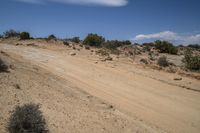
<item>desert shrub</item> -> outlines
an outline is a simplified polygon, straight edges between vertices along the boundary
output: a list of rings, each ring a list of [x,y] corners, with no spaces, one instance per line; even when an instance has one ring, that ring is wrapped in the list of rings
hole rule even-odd
[[[162,67],[167,67],[169,64],[167,60],[166,56],[163,56],[159,58],[157,62],[158,65]]]
[[[8,30],[3,33],[3,34],[5,38],[16,37],[20,37],[20,32],[14,31],[16,30],[10,29],[12,30]]]
[[[184,54],[183,62],[185,63],[185,67],[191,70],[200,70],[200,55],[193,55],[193,52],[189,49],[187,49]]]
[[[143,59],[143,58],[139,61],[145,64],[149,64],[148,63],[147,59]]]
[[[112,49],[117,49],[119,47],[127,45],[131,45],[131,42],[129,40],[123,41],[113,40],[109,41],[109,40],[101,45],[104,46],[102,47],[109,49],[114,50]]]
[[[172,46],[174,45],[166,41],[162,41],[158,40],[156,41],[155,42],[155,48],[157,49],[162,53],[177,54],[178,50],[175,46]]]
[[[93,33],[89,34],[88,34],[86,38],[84,39],[83,44],[86,45],[98,47],[101,47],[102,43],[106,42],[105,41],[105,38],[96,34],[91,34]]]
[[[107,50],[105,49],[98,49],[100,50],[96,51],[96,54],[103,56],[109,56],[109,54]]]
[[[20,38],[21,40],[30,39],[30,34],[27,32],[21,32],[20,34]]]
[[[110,52],[111,54],[120,55],[121,51],[120,53],[120,50],[116,49],[111,49]]]
[[[57,39],[55,35],[52,34],[48,36],[47,40],[56,40]]]
[[[153,52],[149,52],[148,55],[149,55],[149,59],[153,61],[155,60],[155,54]]]
[[[69,45],[68,41],[63,41],[63,43],[65,46],[69,46]]]
[[[90,47],[89,46],[85,46],[86,51],[87,50],[90,50]]]
[[[76,43],[80,43],[80,41],[81,41],[79,37],[74,37],[70,39],[71,41]]]
[[[155,44],[152,42],[148,42],[150,43],[144,43],[141,45],[145,46],[148,46],[153,47]]]
[[[7,72],[8,71],[8,67],[2,59],[0,59],[0,72]]]
[[[149,45],[144,45],[143,50],[146,51],[150,51],[151,50],[151,46]]]
[[[30,103],[32,104],[26,104],[22,106],[16,106],[15,110],[13,111],[11,115],[8,123],[7,130],[11,133],[45,133],[49,131],[46,128],[46,123],[41,111],[39,109],[39,105]]]
[[[3,35],[0,34],[0,38],[3,38]]]
[[[200,45],[198,44],[191,44],[189,45],[188,46],[188,47],[196,49],[200,49]]]

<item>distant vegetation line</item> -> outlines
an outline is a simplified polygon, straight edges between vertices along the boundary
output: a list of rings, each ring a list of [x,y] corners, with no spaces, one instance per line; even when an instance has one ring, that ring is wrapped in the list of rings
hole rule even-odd
[[[38,38],[31,37],[29,32],[23,31],[25,32],[21,32],[11,29],[9,30],[7,30],[1,34],[0,33],[0,38],[7,38],[16,37],[22,39],[20,40],[33,39],[44,39],[51,40],[49,39],[60,40],[71,41],[76,43],[80,43],[81,42],[85,44],[88,44],[88,41],[89,40],[93,38],[97,40],[94,42],[90,42],[92,43],[88,45],[90,45],[94,46],[101,47],[102,44],[106,46],[107,47],[114,47],[113,44],[115,44],[119,46],[124,45],[130,44],[139,45],[146,45],[144,46],[150,45],[150,46],[154,45],[159,42],[165,43],[169,45],[175,45],[167,41],[163,40],[164,41],[158,40],[154,42],[144,43],[131,43],[131,41],[129,40],[122,41],[116,40],[108,40],[106,41],[105,37],[97,35],[98,34],[93,33],[89,33],[87,37],[85,39],[81,40],[80,37],[76,37],[60,39],[53,34],[51,34],[47,37],[36,37]],[[186,46],[193,48],[200,49],[200,44],[189,44]],[[185,46],[181,44],[176,47],[183,47]]]
[[[153,49],[159,52],[159,53],[163,53],[175,55],[179,54],[179,49],[184,49],[184,58],[182,61],[187,69],[198,71],[200,70],[200,57],[199,52],[193,52],[193,50],[200,51],[200,45],[198,44],[191,44],[187,46],[183,46],[183,45],[176,46],[171,43],[167,41],[164,41],[158,40],[154,42],[140,44],[136,43],[133,44],[128,40],[121,41],[117,40],[106,40],[105,37],[99,35],[97,34],[91,33],[86,36],[84,40],[80,40],[80,38],[78,37],[69,38],[63,39],[59,39],[53,34],[50,35],[46,38],[41,38],[43,39],[47,41],[47,42],[51,40],[56,40],[54,41],[60,40],[62,41],[64,45],[69,46],[69,42],[72,42],[78,44],[82,47],[84,45],[86,49],[90,49],[90,47],[102,48],[97,53],[104,56],[110,54],[108,53],[119,55],[122,51],[120,50],[126,47],[132,47],[132,51],[129,51],[128,55],[134,56],[137,54],[136,51],[136,47],[133,46],[139,46],[138,45],[142,46],[144,52],[149,52],[150,59],[153,60],[152,49]],[[27,32],[18,32],[14,30],[8,30],[4,32],[3,31],[3,35],[0,35],[0,38],[6,39],[15,37],[20,39],[18,40],[22,40],[35,39],[29,35],[31,34]],[[159,66],[164,67],[166,67],[170,65],[167,61],[166,57],[160,57],[158,61]],[[143,60],[141,61],[147,64],[147,61]],[[111,60],[111,58],[108,59]]]

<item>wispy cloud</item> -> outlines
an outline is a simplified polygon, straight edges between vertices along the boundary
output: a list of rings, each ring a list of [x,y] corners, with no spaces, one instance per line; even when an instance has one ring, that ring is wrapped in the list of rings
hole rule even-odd
[[[193,35],[187,36],[180,35],[177,33],[170,31],[164,31],[162,32],[150,34],[141,34],[137,35],[133,38],[130,40],[138,42],[141,41],[145,42],[146,41],[161,40],[165,40],[178,44],[185,44],[200,43],[200,34]]]
[[[39,3],[55,2],[67,4],[70,4],[86,5],[96,5],[107,6],[111,6],[115,7],[124,6],[128,4],[128,0],[14,0],[19,2],[34,3],[32,4]]]

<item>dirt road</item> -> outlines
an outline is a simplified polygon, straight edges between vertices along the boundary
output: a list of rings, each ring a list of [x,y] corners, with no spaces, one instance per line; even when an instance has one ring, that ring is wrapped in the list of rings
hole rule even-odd
[[[137,123],[142,125],[153,132],[187,133],[198,133],[200,130],[200,91],[200,82],[197,80],[184,77],[182,81],[173,81],[174,74],[170,74],[153,70],[142,69],[131,64],[116,61],[110,62],[100,62],[96,57],[86,58],[80,51],[76,56],[72,56],[67,53],[61,53],[61,52],[44,49],[30,47],[7,45],[1,44],[0,49],[5,52],[18,55],[34,64],[39,66],[58,76],[59,76],[69,81],[83,90],[112,104],[116,108],[123,112]],[[182,85],[188,86],[191,90],[180,87]]]

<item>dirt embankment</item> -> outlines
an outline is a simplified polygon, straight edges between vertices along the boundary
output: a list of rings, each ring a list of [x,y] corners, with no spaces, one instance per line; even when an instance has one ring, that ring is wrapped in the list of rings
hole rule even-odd
[[[99,57],[85,50],[76,51],[70,50],[56,51],[32,47],[16,46],[1,44],[0,46],[1,50],[7,53],[16,59],[20,60],[20,65],[25,67],[21,67],[6,74],[18,75],[19,77],[8,75],[8,79],[2,78],[2,83],[5,82],[2,90],[6,88],[6,85],[20,81],[24,84],[19,86],[27,86],[26,89],[18,90],[11,85],[9,92],[3,91],[1,97],[3,102],[1,106],[6,105],[8,111],[15,103],[10,105],[5,99],[15,100],[14,96],[19,93],[18,98],[22,98],[19,103],[32,100],[43,105],[42,109],[50,124],[50,129],[55,132],[69,131],[82,132],[149,132],[192,133],[198,133],[200,129],[200,92],[195,90],[200,90],[200,85],[199,80],[183,77],[182,80],[173,80],[179,75],[156,70],[148,69],[133,64],[124,60],[116,59],[112,61],[104,62],[100,61]],[[72,56],[69,53],[76,52],[76,55]],[[13,97],[11,95],[13,90]],[[19,64],[15,62],[14,64]]]

